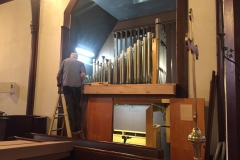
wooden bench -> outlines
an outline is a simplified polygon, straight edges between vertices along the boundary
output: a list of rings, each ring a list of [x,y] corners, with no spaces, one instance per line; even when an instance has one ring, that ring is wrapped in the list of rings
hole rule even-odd
[[[82,140],[69,138],[65,137],[40,134],[32,133],[27,135],[28,138],[31,138],[35,140],[42,141],[73,141],[74,146],[78,146],[83,147],[92,148],[109,151],[123,153],[130,154],[138,156],[153,158],[158,159],[164,159],[164,153],[162,149],[158,149],[147,147],[135,145],[124,144],[120,143],[109,142],[105,142],[86,140]]]
[[[91,160],[95,159],[100,160],[160,160],[156,158],[145,157],[131,154],[117,152],[104,150],[94,148],[90,148],[81,146],[75,146],[74,144],[73,149],[70,154],[71,155],[62,159],[63,160],[80,160],[78,159],[87,160]],[[32,139],[14,136],[15,137],[10,137],[9,140],[19,140],[39,142],[43,142],[43,141]],[[64,138],[60,140],[57,141],[70,141],[74,139],[69,138]]]
[[[80,159],[85,160],[94,160],[92,159],[101,160],[159,160],[159,159],[147,157],[139,156],[131,154],[117,152],[104,150],[93,148],[84,147],[80,146],[74,146],[73,148],[73,152],[71,156],[72,157],[74,157],[71,159],[78,160]]]
[[[24,137],[26,133],[33,132],[37,133],[46,134],[47,124],[47,118],[46,116],[28,115],[9,115],[5,116],[0,116],[0,141],[6,140],[9,137],[13,136],[17,136]]]

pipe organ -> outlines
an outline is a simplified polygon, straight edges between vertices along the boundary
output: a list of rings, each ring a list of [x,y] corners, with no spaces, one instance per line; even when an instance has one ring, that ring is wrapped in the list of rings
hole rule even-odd
[[[176,59],[176,52],[174,49],[170,49],[171,53],[167,53],[167,44],[170,48],[172,41],[176,41],[176,39],[171,38],[173,33],[170,32],[171,35],[166,35],[165,30],[165,26],[175,27],[175,22],[167,25],[161,22],[160,18],[156,18],[154,26],[136,28],[122,31],[114,32],[114,56],[111,61],[110,57],[108,57],[102,56],[101,61],[93,59],[93,74],[88,81],[89,83],[96,82],[108,84],[148,84],[171,83],[175,83],[173,74],[177,68],[172,68],[176,65],[172,65],[174,59]],[[167,74],[171,74],[172,78],[167,81]]]

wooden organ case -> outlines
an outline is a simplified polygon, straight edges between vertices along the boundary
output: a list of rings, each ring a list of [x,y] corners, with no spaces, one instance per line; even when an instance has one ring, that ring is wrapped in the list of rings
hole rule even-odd
[[[176,48],[170,47],[175,45],[176,36],[171,36],[176,34],[176,23],[174,22],[162,24],[160,18],[155,18],[155,25],[122,31],[114,32],[115,50],[113,62],[109,57],[102,56],[102,61],[93,60],[93,75],[88,78],[82,90],[82,105],[84,118],[83,119],[84,128],[86,132],[86,139],[112,142],[113,130],[113,116],[114,104],[122,104],[143,105],[160,104],[164,103],[169,104],[170,100],[168,99],[176,97],[176,64],[170,65],[176,60]],[[173,31],[173,35],[169,33]],[[123,48],[123,43],[125,44]]]

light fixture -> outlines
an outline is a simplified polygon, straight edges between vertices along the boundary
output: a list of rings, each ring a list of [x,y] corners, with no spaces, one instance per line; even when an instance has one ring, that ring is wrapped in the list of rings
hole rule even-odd
[[[75,49],[78,54],[88,57],[94,57],[94,53],[90,51],[80,48],[76,47],[78,48]]]
[[[92,65],[91,62],[91,58],[85,56],[79,55],[78,57],[78,61],[80,61],[84,63],[85,64]]]

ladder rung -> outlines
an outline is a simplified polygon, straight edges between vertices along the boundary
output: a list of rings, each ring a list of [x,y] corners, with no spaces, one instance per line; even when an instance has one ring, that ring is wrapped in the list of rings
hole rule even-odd
[[[48,134],[51,135],[51,133],[55,131],[64,130],[66,129],[67,136],[70,137],[71,137],[71,132],[68,116],[66,102],[65,97],[63,95],[59,95],[59,99],[57,101],[57,105],[55,106],[55,110],[53,114],[53,116],[51,122],[50,128]],[[59,121],[61,118],[63,122],[62,123],[62,128],[53,129],[53,124],[56,123],[57,119]],[[61,94],[61,92],[58,93]],[[62,101],[62,103],[59,102]],[[64,126],[66,127],[63,127]]]
[[[54,119],[58,119],[66,117],[64,116],[56,116],[58,117],[54,117]]]
[[[58,129],[51,130],[51,132],[56,131],[62,130],[64,128],[56,128]]]
[[[63,116],[68,116],[66,114],[62,113],[57,113],[54,115]]]

